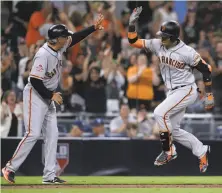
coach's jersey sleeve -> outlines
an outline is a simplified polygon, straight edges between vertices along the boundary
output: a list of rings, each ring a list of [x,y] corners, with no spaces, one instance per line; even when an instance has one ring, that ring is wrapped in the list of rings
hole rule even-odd
[[[38,55],[34,58],[33,63],[33,65],[30,73],[30,77],[31,77],[43,80],[46,72],[47,66],[47,58],[43,55],[44,56]]]
[[[202,58],[201,58],[200,54],[196,52],[193,48],[189,47],[188,52],[186,52],[186,56],[187,54],[186,59],[187,59],[186,63],[193,67],[195,67],[199,62]]]
[[[145,41],[144,45],[146,49],[147,49],[156,54],[156,56],[159,50],[160,50],[161,44],[161,40],[159,39],[150,39],[146,40],[145,38],[144,42]]]

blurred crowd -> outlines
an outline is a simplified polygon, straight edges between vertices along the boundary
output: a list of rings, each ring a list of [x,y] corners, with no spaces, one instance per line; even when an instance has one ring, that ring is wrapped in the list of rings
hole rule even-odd
[[[22,117],[22,91],[27,82],[34,55],[47,39],[47,31],[54,24],[63,23],[72,31],[78,31],[93,24],[93,20],[99,12],[105,16],[103,25],[104,31],[92,34],[84,40],[73,47],[68,49],[63,59],[63,69],[58,90],[63,94],[64,104],[58,107],[56,111],[65,112],[82,112],[102,114],[109,112],[120,112],[120,116],[110,121],[109,129],[103,129],[103,120],[98,118],[89,123],[91,128],[81,121],[75,121],[68,135],[73,136],[82,136],[85,130],[96,136],[102,135],[106,136],[118,134],[130,137],[142,137],[152,139],[156,138],[155,123],[147,116],[147,112],[152,112],[155,107],[164,100],[167,91],[164,86],[158,65],[159,61],[157,57],[146,50],[139,50],[130,46],[127,39],[128,23],[130,15],[134,8],[138,6],[143,6],[143,11],[138,23],[137,30],[142,38],[154,38],[162,22],[169,20],[178,20],[178,12],[174,7],[175,3],[167,1],[127,1],[122,9],[119,18],[116,14],[119,2],[111,1],[88,2],[84,1],[18,1],[16,5],[8,1],[3,1],[1,11],[1,95],[1,125],[4,136],[16,136],[18,122]],[[181,26],[181,34],[180,39],[197,50],[205,61],[212,65],[213,90],[216,104],[213,113],[222,113],[222,55],[222,2],[200,2],[188,1],[186,7],[187,12]],[[187,108],[187,113],[205,113],[203,101],[204,93],[204,85],[200,73],[194,70],[197,84],[201,92],[198,100],[192,105]]]

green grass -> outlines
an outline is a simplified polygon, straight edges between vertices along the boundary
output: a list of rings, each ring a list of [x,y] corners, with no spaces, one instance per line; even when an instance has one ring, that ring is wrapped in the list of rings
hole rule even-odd
[[[222,189],[216,188],[98,188],[82,188],[84,189],[76,188],[62,188],[50,189],[42,189],[44,188],[35,189],[31,187],[28,189],[19,189],[18,186],[21,185],[36,185],[41,184],[42,178],[41,176],[35,177],[24,177],[16,176],[16,183],[17,187],[15,186],[8,187],[8,189],[2,189],[1,192],[4,193],[197,193],[195,192],[202,193],[222,193]],[[153,176],[147,177],[91,177],[93,176],[87,177],[71,177],[63,176],[62,179],[66,180],[70,183],[67,184],[79,184],[79,185],[83,184],[87,185],[92,184],[96,185],[97,184],[222,184],[222,177],[211,177],[205,176],[199,177],[201,176],[195,177],[182,177],[184,176],[176,177],[167,177],[169,176],[161,177],[151,177]],[[7,185],[11,186],[2,178],[1,179],[1,185]]]
[[[121,188],[117,188],[115,189],[48,189],[44,191],[43,189],[34,190],[32,189],[16,189],[9,190],[11,189],[6,190],[2,190],[2,193],[47,193],[45,192],[50,193],[197,193],[195,192],[202,193],[221,193],[221,189],[210,189],[206,188],[206,189],[193,188],[179,189],[173,188],[169,188],[165,189],[161,188],[140,189],[136,188],[126,189],[128,188],[123,189]]]
[[[222,184],[222,177],[218,176],[205,176],[199,177],[201,176],[193,177],[195,176],[189,177],[190,176],[183,177],[185,176],[169,177],[168,176],[160,177],[153,176],[147,177],[106,177],[102,176],[96,177],[92,176],[88,177],[63,176],[62,179],[67,180],[68,184]],[[19,185],[24,185],[28,184],[30,185],[41,184],[42,180],[42,177],[38,176],[39,177],[23,177],[17,176],[16,179],[16,184]],[[9,184],[2,178],[1,180],[1,184],[6,185],[4,184]]]

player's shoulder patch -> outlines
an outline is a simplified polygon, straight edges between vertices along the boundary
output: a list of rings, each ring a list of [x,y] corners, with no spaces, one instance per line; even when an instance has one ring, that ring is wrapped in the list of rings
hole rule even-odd
[[[194,56],[193,61],[193,65],[196,66],[199,62],[201,59],[201,57],[199,53],[196,53]]]
[[[36,71],[41,72],[45,71],[44,70],[43,66],[44,65],[40,64],[36,66]]]

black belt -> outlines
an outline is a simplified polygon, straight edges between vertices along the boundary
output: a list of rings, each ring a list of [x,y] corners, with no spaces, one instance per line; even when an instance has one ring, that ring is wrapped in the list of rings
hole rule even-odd
[[[173,90],[177,90],[175,89],[181,88],[186,86],[188,85],[180,85],[182,86],[178,86],[172,89]]]

